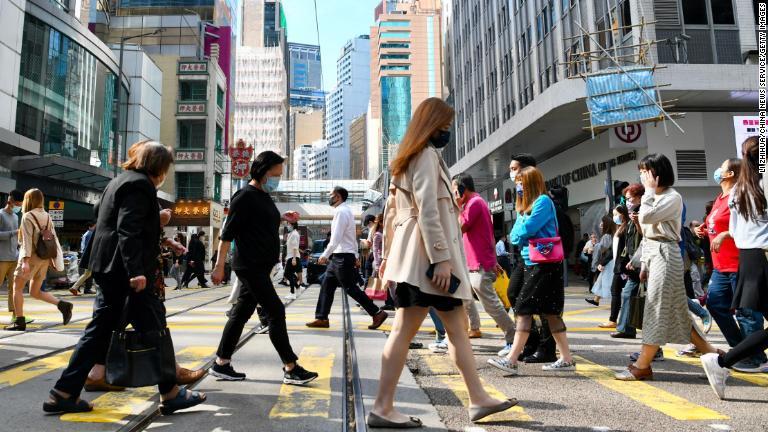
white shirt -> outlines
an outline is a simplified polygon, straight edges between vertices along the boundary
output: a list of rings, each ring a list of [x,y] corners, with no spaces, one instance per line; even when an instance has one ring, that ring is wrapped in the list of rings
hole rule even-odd
[[[333,220],[331,226],[331,237],[327,248],[323,254],[323,257],[328,258],[333,254],[348,253],[358,256],[358,243],[356,235],[356,226],[351,208],[345,202],[335,207]]]
[[[496,253],[497,257],[501,257],[509,255],[506,249],[504,242],[501,240],[499,240],[496,245]]]
[[[300,246],[300,235],[298,230],[294,230],[289,233],[286,244],[286,259],[300,258],[300,251],[296,253],[293,251],[298,251]]]

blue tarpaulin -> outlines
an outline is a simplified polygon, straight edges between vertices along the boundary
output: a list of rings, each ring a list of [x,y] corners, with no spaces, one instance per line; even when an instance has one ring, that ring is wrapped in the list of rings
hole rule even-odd
[[[654,103],[658,99],[652,70],[647,68],[624,68],[626,73],[616,69],[614,73],[606,73],[586,77],[587,101],[592,128],[625,123],[635,123],[659,118],[663,115],[661,109]]]

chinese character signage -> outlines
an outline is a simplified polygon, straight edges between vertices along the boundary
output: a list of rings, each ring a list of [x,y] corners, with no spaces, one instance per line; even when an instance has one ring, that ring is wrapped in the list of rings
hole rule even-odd
[[[177,114],[182,115],[206,115],[206,103],[183,103],[179,102],[177,106]]]
[[[181,200],[176,202],[173,208],[172,219],[169,225],[176,226],[206,226],[210,225],[211,202],[207,201],[189,201]]]
[[[734,125],[734,129],[736,148],[736,157],[741,158],[741,152],[742,144],[749,136],[759,135],[760,120],[758,116],[733,116]]]
[[[254,150],[252,146],[245,147],[244,141],[242,139],[238,141],[236,146],[229,149],[232,167],[231,170],[233,178],[244,178],[249,174],[250,166],[250,161],[253,156]]]
[[[177,150],[175,156],[175,162],[200,162],[204,161],[205,154],[203,150],[185,151],[181,151]]]
[[[208,70],[208,66],[206,62],[178,62],[178,74],[207,74]]]

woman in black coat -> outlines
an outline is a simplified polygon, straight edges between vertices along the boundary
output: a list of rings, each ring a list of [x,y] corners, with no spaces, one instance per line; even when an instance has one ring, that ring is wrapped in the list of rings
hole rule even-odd
[[[129,153],[129,159],[122,167],[126,170],[108,184],[96,209],[97,225],[91,244],[90,267],[101,289],[95,300],[93,318],[86,328],[66,368],[50,393],[50,398],[42,405],[45,412],[85,412],[93,410],[93,405],[79,398],[89,372],[95,363],[104,364],[112,332],[119,328],[123,309],[127,303],[129,321],[135,330],[145,332],[166,328],[164,304],[154,293],[154,281],[158,268],[160,225],[156,191],[164,181],[173,159],[170,149],[157,142],[141,142],[139,150]],[[168,414],[206,401],[205,394],[180,388],[172,381],[158,384],[161,397],[161,412]]]

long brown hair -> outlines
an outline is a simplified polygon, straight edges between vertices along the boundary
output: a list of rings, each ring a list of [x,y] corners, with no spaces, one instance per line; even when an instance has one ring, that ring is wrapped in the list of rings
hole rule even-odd
[[[623,223],[620,225],[618,225],[618,228],[615,233],[616,236],[622,236],[626,232],[629,222],[630,224],[629,213],[627,207],[623,205],[618,205],[613,209],[622,216]]]
[[[601,221],[602,225],[601,234],[603,236],[607,234],[613,236],[616,232],[616,225],[613,220],[612,215],[607,214],[602,217]]]
[[[22,205],[22,209],[23,213],[27,213],[34,209],[39,208],[44,208],[44,195],[39,189],[33,188],[26,191],[23,201]],[[18,232],[18,240],[21,241],[23,240],[23,235],[22,237],[23,230],[19,229]]]
[[[412,159],[426,147],[431,137],[440,129],[450,124],[453,119],[455,113],[454,109],[447,104],[442,99],[433,97],[424,100],[416,109],[408,126],[407,130],[398,150],[397,155],[391,162],[390,166],[393,177],[404,173],[407,169]]]
[[[516,202],[516,208],[519,213],[528,213],[531,211],[534,201],[542,195],[547,193],[543,175],[540,170],[535,167],[526,167],[519,172],[516,177],[516,180],[520,179],[523,189],[523,196],[517,195]]]
[[[381,232],[383,231],[384,219],[384,214],[379,214],[375,217],[374,222],[374,232]]]
[[[739,214],[746,219],[756,220],[760,216],[764,214],[765,210],[768,205],[761,184],[761,176],[759,172],[759,138],[756,136],[751,136],[744,141],[742,145],[742,153],[743,159],[741,172],[740,172],[734,188],[734,200]]]

